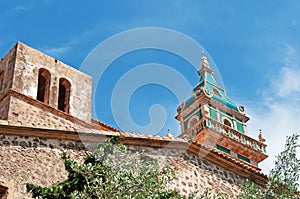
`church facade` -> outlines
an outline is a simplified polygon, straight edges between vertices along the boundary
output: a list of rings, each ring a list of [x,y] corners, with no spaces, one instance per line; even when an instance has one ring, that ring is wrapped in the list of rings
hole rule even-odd
[[[132,150],[144,149],[147,154],[164,162],[176,168],[175,179],[169,186],[184,195],[197,191],[199,195],[207,188],[212,189],[214,193],[223,192],[233,199],[238,193],[239,187],[247,178],[262,186],[267,181],[267,177],[258,166],[258,163],[267,158],[265,140],[260,133],[258,141],[247,134],[246,123],[249,119],[246,115],[244,107],[235,105],[227,96],[224,89],[220,87],[214,79],[213,71],[210,67],[208,58],[203,54],[199,72],[200,80],[192,92],[192,96],[187,100],[181,103],[177,110],[178,114],[176,118],[180,123],[182,132],[179,137],[174,137],[168,132],[166,136],[155,136],[123,132],[100,121],[92,119],[91,112],[92,81],[91,77],[49,56],[22,43],[18,42],[0,61],[0,198],[30,198],[30,195],[26,193],[25,182],[47,186],[66,178],[66,172],[59,154],[64,151],[80,162],[97,144],[111,136],[120,136],[122,143],[126,145]]]

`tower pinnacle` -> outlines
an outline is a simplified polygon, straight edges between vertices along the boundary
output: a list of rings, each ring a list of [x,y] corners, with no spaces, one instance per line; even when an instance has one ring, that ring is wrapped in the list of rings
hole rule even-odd
[[[203,49],[202,52],[202,58],[201,59],[202,61],[200,65],[203,69],[203,67],[210,68],[210,65],[206,56],[205,57],[205,53]]]

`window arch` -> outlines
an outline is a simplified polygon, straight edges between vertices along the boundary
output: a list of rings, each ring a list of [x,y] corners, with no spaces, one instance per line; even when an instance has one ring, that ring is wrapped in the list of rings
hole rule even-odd
[[[0,92],[3,88],[4,78],[4,71],[0,71]]]
[[[70,83],[67,79],[63,78],[60,78],[59,81],[59,88],[58,105],[58,109],[67,113],[69,113],[70,105],[69,106],[70,100],[71,85]]]
[[[38,83],[37,96],[37,100],[38,100],[46,104],[49,104],[50,88],[50,82],[51,76],[48,70],[41,68],[40,70],[39,68]]]
[[[219,91],[215,88],[213,88],[213,92],[220,97],[222,97]]]
[[[193,115],[195,116],[192,116],[188,123],[188,128],[192,127],[193,126],[198,122],[199,118],[197,115]]]
[[[7,187],[0,185],[0,198],[2,199],[3,198],[4,199],[8,197],[8,187]]]
[[[226,126],[232,127],[232,125],[231,121],[226,118],[225,119],[224,117],[223,122]]]

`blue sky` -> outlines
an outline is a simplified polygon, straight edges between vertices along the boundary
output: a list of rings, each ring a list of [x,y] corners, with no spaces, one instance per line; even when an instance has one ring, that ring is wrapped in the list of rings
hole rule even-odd
[[[265,171],[269,169],[274,158],[274,154],[278,153],[283,147],[285,136],[299,131],[300,127],[299,119],[300,109],[300,62],[299,58],[300,52],[299,46],[300,40],[300,2],[296,0],[248,1],[233,0],[223,1],[212,0],[208,1],[181,1],[177,0],[155,1],[140,1],[136,0],[124,1],[73,1],[43,0],[9,1],[3,0],[0,6],[0,53],[3,57],[9,49],[19,40],[52,56],[78,69],[89,54],[98,44],[116,34],[133,28],[152,27],[160,27],[175,30],[192,38],[202,45],[213,59],[219,70],[228,95],[235,103],[245,105],[247,112],[251,119],[248,125],[249,135],[257,137],[258,129],[262,129],[267,139],[270,158],[261,165]],[[96,111],[95,117],[104,122],[117,127],[117,124],[113,117],[110,103],[114,88],[118,80],[128,71],[138,65],[150,63],[160,63],[171,67],[184,76],[192,85],[196,85],[198,78],[196,70],[187,62],[174,54],[160,50],[146,49],[128,53],[115,60],[105,73],[97,88],[95,107]],[[159,104],[165,108],[166,118],[166,123],[160,134],[164,134],[169,127],[176,135],[178,131],[178,122],[174,120],[176,109],[179,103],[175,96],[170,90],[155,84],[149,84],[140,88],[131,96],[129,108],[132,119],[139,125],[144,126],[151,122],[148,112],[150,107],[154,104]]]

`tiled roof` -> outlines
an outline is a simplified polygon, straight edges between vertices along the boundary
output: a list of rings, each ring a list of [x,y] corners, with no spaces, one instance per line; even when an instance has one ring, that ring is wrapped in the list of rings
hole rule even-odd
[[[160,140],[177,141],[181,141],[185,142],[184,141],[182,138],[174,137],[163,136],[147,134],[141,134],[129,132],[120,132],[120,136],[135,138],[149,139]]]
[[[200,146],[219,156],[229,161],[246,169],[249,170],[254,173],[262,176],[263,177],[267,178],[267,175],[262,172],[260,168],[255,166],[256,165],[251,164],[239,159],[239,158],[232,156],[222,151],[217,149],[217,148],[210,146],[205,146],[200,144],[196,141],[195,140],[191,142],[198,146]]]
[[[119,132],[121,131],[109,125],[98,120],[92,119],[91,122],[93,127],[97,128],[95,129],[100,129],[98,128],[102,129],[103,127],[108,130],[115,132]]]

